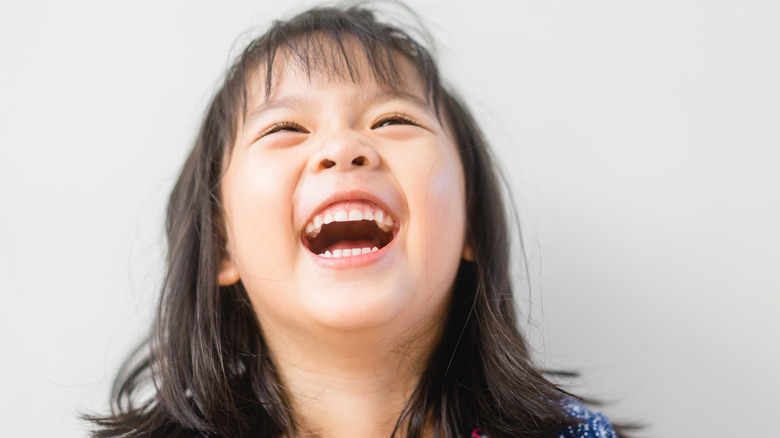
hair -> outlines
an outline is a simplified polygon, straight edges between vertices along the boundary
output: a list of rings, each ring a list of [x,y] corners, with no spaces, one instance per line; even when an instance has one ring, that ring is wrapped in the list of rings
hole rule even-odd
[[[486,141],[470,112],[457,96],[443,84],[431,52],[401,28],[378,21],[366,6],[350,6],[309,9],[287,21],[275,22],[265,34],[251,42],[230,67],[220,87],[211,100],[194,145],[171,194],[167,210],[166,230],[168,243],[167,271],[150,337],[127,360],[114,384],[109,416],[84,416],[94,424],[94,437],[188,437],[291,436],[300,430],[263,338],[260,326],[241,281],[231,286],[218,286],[217,275],[225,243],[220,181],[242,117],[246,117],[249,87],[263,77],[266,95],[272,90],[276,55],[284,54],[286,62],[308,74],[324,73],[359,82],[367,72],[380,87],[401,87],[397,54],[413,62],[424,81],[427,96],[440,118],[453,129],[466,180],[467,238],[475,260],[460,262],[443,334],[417,386],[398,418],[393,436],[420,437],[431,424],[436,437],[457,437],[478,426],[494,438],[517,437],[550,437],[572,422],[561,405],[570,394],[550,381],[532,360],[527,342],[519,330],[510,277],[510,246],[508,214],[502,194],[503,187]]]

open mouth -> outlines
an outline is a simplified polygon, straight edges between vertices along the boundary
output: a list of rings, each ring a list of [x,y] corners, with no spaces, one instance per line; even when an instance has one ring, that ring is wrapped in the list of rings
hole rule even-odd
[[[313,253],[325,258],[332,258],[349,257],[377,251],[389,244],[395,236],[397,228],[396,221],[381,208],[374,204],[366,201],[350,201],[332,204],[311,219],[305,228],[302,238],[305,247]]]

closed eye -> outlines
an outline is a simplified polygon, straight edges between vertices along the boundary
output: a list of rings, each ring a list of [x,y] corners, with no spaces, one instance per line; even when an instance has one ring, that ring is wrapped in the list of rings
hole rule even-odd
[[[405,125],[420,126],[420,123],[414,119],[404,114],[398,113],[388,114],[383,116],[374,123],[371,128],[374,129],[396,125]]]
[[[263,131],[257,136],[260,138],[279,132],[287,131],[307,134],[310,132],[299,124],[294,122],[283,121],[274,124],[270,126]]]

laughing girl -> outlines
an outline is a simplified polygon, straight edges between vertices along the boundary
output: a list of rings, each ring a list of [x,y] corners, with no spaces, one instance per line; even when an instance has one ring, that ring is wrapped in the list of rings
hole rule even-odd
[[[233,64],[208,108],[196,142],[171,195],[166,223],[169,246],[167,273],[152,334],[117,378],[111,415],[93,418],[96,437],[616,437],[606,417],[590,412],[578,399],[552,383],[530,358],[528,345],[518,327],[510,281],[507,216],[497,175],[487,144],[466,107],[442,82],[430,52],[403,30],[383,22],[363,7],[313,9],[274,26],[248,46]]]

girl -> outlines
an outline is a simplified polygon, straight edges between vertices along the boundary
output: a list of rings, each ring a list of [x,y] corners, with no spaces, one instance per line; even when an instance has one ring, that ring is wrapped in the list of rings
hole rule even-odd
[[[615,437],[609,422],[547,379],[530,358],[526,342],[518,330],[510,283],[506,212],[487,145],[466,107],[443,85],[430,52],[401,29],[380,21],[364,7],[314,9],[275,25],[240,54],[210,104],[195,145],[173,190],[168,209],[168,270],[152,335],[117,379],[111,416],[91,417],[97,437],[290,437],[297,436],[400,437]]]

